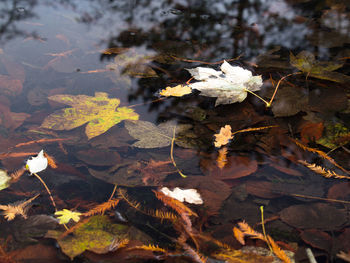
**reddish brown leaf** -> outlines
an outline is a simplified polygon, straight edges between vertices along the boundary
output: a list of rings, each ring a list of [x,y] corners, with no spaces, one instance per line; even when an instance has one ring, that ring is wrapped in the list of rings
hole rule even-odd
[[[224,180],[235,179],[247,176],[253,173],[257,170],[257,161],[249,158],[250,157],[238,156],[231,156],[227,158],[227,162],[226,166],[221,169],[216,165],[215,161],[204,159],[200,162],[202,172],[206,175],[209,176],[215,177],[215,179]]]
[[[283,209],[280,213],[281,220],[290,225],[297,228],[306,229],[310,229],[314,228],[326,230],[334,230],[340,228],[347,220],[347,214],[345,210],[338,209],[330,205],[322,203],[313,203],[315,204],[299,205],[294,205],[287,208]]]
[[[16,79],[10,76],[2,75],[0,75],[0,90],[2,94],[11,96],[15,96],[21,93],[23,87],[22,84],[21,80]]]
[[[270,182],[259,180],[251,180],[246,182],[246,189],[247,193],[263,198],[271,199],[272,198],[280,197],[281,195],[282,194],[276,193],[276,189],[274,184]]]
[[[332,247],[332,238],[328,233],[315,229],[307,229],[309,230],[302,231],[300,235],[304,242],[312,246],[312,247],[316,248],[330,252],[330,251]]]
[[[308,144],[309,142],[313,142],[321,138],[322,136],[323,131],[324,127],[323,122],[318,123],[314,123],[310,122],[305,124],[304,124],[301,129],[301,140],[304,144]]]
[[[328,191],[327,198],[333,199],[346,200],[350,195],[350,182],[343,182],[335,184],[334,185],[330,187]]]
[[[83,150],[76,153],[76,157],[80,160],[86,163],[86,164],[98,166],[111,166],[120,163],[121,159],[120,155],[116,152],[107,151],[103,150],[95,149],[91,149],[87,150]]]

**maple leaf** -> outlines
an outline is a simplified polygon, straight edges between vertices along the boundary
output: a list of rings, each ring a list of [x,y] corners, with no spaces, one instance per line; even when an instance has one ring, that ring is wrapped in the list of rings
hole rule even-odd
[[[38,193],[37,195],[28,200],[14,202],[14,203],[6,205],[0,205],[0,209],[3,210],[4,217],[9,221],[13,220],[16,216],[17,215],[21,215],[25,220],[27,217],[27,212],[30,207],[30,203],[40,195]]]
[[[55,212],[55,214],[59,220],[59,224],[67,224],[71,219],[76,222],[78,222],[80,219],[81,213],[72,211],[65,209],[63,209],[63,210]]]
[[[200,81],[189,85],[193,89],[200,90],[202,96],[217,97],[215,106],[222,104],[229,104],[237,102],[242,102],[247,96],[247,92],[258,91],[263,84],[261,76],[253,76],[251,71],[242,68],[237,66],[232,66],[225,61],[221,66],[221,71],[217,71],[213,69],[209,68],[198,67],[193,69],[186,69],[189,71],[193,78]]]
[[[108,94],[103,92],[96,92],[94,97],[83,95],[65,95],[65,94],[50,96],[49,99],[54,101],[72,106],[72,108],[65,108],[57,111],[45,118],[41,126],[41,127],[56,130],[70,130],[86,123],[88,123],[85,130],[88,140],[105,132],[116,124],[126,119],[137,120],[139,116],[131,109],[127,107],[118,107],[120,100],[116,98],[108,98]]]
[[[231,126],[229,125],[225,125],[225,126],[221,128],[219,133],[218,134],[214,134],[215,138],[214,145],[219,148],[220,147],[229,143],[229,140],[233,138],[233,136],[231,130]]]
[[[168,97],[169,96],[182,97],[183,95],[190,94],[192,91],[191,87],[187,85],[178,85],[174,87],[167,87],[167,88],[160,91],[159,93],[160,95]]]

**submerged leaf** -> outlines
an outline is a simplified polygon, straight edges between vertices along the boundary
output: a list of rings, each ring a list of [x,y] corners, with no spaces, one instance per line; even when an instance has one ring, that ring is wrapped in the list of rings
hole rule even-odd
[[[89,221],[74,229],[73,234],[60,239],[62,232],[59,231],[49,230],[45,237],[56,239],[63,253],[70,257],[71,260],[82,253],[87,250],[100,254],[106,253],[113,250],[119,248],[115,246],[117,240],[124,240],[126,236],[127,226],[123,225],[112,224],[107,216],[93,216]]]
[[[237,102],[242,102],[247,96],[247,90],[252,91],[258,91],[263,84],[261,76],[253,76],[251,71],[242,68],[237,66],[234,67],[225,61],[221,66],[221,71],[217,71],[213,69],[209,68],[198,67],[193,69],[187,69],[193,77],[195,79],[201,81],[188,85],[193,89],[201,90],[201,95],[211,97],[217,97],[215,106],[222,104],[229,104]]]
[[[331,149],[335,148],[344,143],[338,143],[338,139],[349,134],[350,133],[349,129],[342,124],[340,123],[331,123],[327,122],[329,123],[325,123],[325,129],[321,138],[316,141],[319,144]],[[346,143],[350,140],[346,141],[344,142]]]
[[[116,124],[126,119],[137,120],[139,116],[132,109],[125,107],[118,107],[120,100],[116,98],[108,98],[108,93],[96,92],[94,98],[86,95],[55,95],[48,98],[54,101],[72,106],[72,108],[65,108],[57,111],[46,117],[41,127],[56,130],[70,130],[86,123],[89,123],[84,130],[89,140],[105,132]]]
[[[295,56],[291,53],[290,56],[290,61],[291,65],[295,67],[305,73],[315,78],[328,80],[336,82],[350,82],[350,77],[346,75],[342,74],[338,72],[332,72],[342,67],[343,63],[338,62],[326,61],[317,61],[312,53],[307,51],[303,51]]]
[[[138,140],[138,141],[131,145],[140,148],[157,148],[169,146],[171,143],[173,135],[173,131],[176,126],[176,134],[180,133],[188,128],[188,125],[178,125],[174,122],[170,121],[162,123],[157,126],[151,122],[145,121],[125,121],[125,127],[129,132],[131,136]]]

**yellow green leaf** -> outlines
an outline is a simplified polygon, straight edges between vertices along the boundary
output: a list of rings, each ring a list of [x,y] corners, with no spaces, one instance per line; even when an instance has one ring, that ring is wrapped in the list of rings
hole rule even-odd
[[[55,212],[55,215],[58,216],[59,222],[61,224],[67,224],[71,219],[76,222],[78,222],[80,219],[81,213],[72,211],[65,209],[63,209],[63,210]]]
[[[45,237],[56,239],[63,253],[70,257],[71,261],[72,259],[87,250],[100,254],[110,252],[113,246],[113,250],[118,248],[122,241],[128,239],[127,231],[129,227],[125,225],[116,224],[112,224],[107,216],[97,215],[99,216],[94,216],[88,219],[88,222],[84,223],[73,231],[73,235],[68,235],[61,239],[63,232],[54,230],[49,230]]]
[[[86,123],[89,123],[84,130],[89,140],[105,132],[116,124],[126,119],[137,120],[139,115],[129,108],[125,107],[118,107],[120,103],[120,100],[116,98],[108,98],[108,93],[96,92],[94,97],[83,95],[69,95],[63,94],[51,96],[48,99],[71,106],[71,108],[65,108],[57,111],[46,117],[41,126],[40,127],[57,130],[70,130],[80,126]]]

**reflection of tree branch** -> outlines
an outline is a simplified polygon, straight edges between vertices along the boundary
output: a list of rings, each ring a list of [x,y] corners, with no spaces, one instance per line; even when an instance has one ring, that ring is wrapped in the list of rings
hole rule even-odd
[[[4,22],[1,21],[0,28],[0,40],[9,40],[19,35],[29,35],[25,32],[17,29],[16,22],[27,19],[27,18],[31,18],[35,16],[31,11],[36,4],[36,0],[23,1],[19,0],[14,0],[10,1],[2,0],[0,4],[6,7],[0,8],[0,16]],[[21,9],[22,9],[21,4],[27,7],[22,12]],[[5,6],[11,6],[8,8]]]

